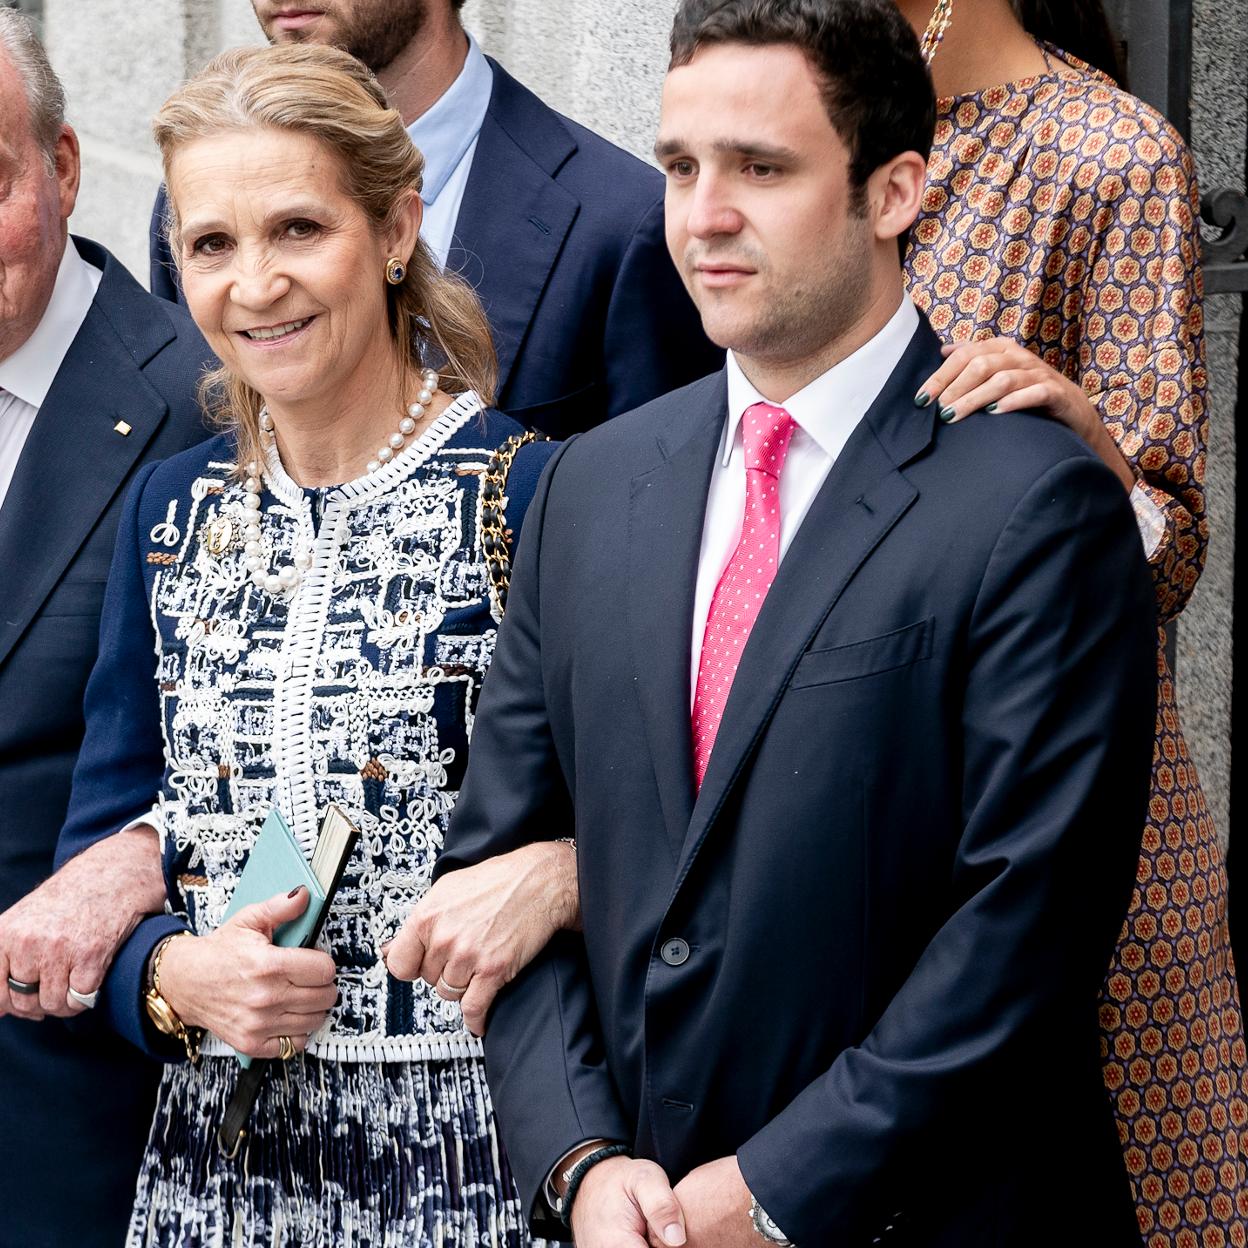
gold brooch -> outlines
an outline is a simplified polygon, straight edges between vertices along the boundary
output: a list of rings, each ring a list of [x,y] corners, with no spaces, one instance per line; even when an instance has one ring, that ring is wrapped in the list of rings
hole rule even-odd
[[[217,516],[205,526],[203,538],[205,546],[210,554],[216,557],[223,555],[230,547],[234,534],[232,521],[226,516]]]

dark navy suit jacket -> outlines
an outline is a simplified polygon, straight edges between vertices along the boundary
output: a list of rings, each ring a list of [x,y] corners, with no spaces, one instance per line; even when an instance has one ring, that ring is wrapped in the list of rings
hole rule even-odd
[[[586,429],[721,367],[724,353],[710,344],[665,247],[662,175],[593,132],[558,114],[491,60],[495,84],[477,144],[448,259],[448,269],[460,272],[476,290],[491,324],[499,362],[498,409],[556,439]],[[152,291],[176,300],[181,293],[163,229],[166,204],[163,187],[153,214],[151,231]]]
[[[0,911],[10,906],[49,876],[83,730],[82,695],[96,656],[100,611],[125,487],[142,464],[177,453],[207,436],[195,397],[195,383],[210,354],[187,314],[146,293],[116,259],[92,242],[73,239],[80,253],[104,274],[92,305],[38,414],[0,512],[0,653]],[[150,1124],[157,1069],[109,1034],[82,1035],[56,1020],[34,1023],[0,1018],[0,1241],[39,1248],[87,1245],[115,1248],[124,1237],[142,1147]],[[128,436],[114,430],[119,420],[132,427]]]
[[[1155,689],[1152,592],[1132,512],[1119,482],[1068,429],[1028,413],[977,417],[947,427],[911,399],[941,359],[926,323],[842,452],[789,548],[741,658],[700,793],[692,782],[689,678],[693,597],[709,477],[726,417],[726,379],[713,376],[567,443],[548,467],[521,538],[508,607],[475,725],[471,757],[439,872],[542,838],[577,836],[584,937],[558,939],[498,998],[486,1034],[487,1069],[510,1159],[537,1225],[543,1222],[542,1181],[564,1150],[589,1137],[623,1140],[678,1179],[700,1164],[735,1152],[749,1187],[786,1234],[804,1248],[886,1242],[955,1248],[1014,1248],[1064,1239],[1098,1245],[1139,1242],[1099,1067],[1096,998],[1132,886],[1151,758]]]

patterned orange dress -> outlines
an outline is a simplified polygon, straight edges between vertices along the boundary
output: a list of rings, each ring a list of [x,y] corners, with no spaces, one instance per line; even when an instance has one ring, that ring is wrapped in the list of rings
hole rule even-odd
[[[1132,496],[1155,580],[1159,617],[1164,623],[1182,611],[1203,566],[1208,532],[1204,493],[1207,398],[1197,224],[1199,203],[1192,162],[1180,137],[1159,114],[1074,57],[1046,45],[1049,73],[940,102],[923,208],[911,236],[906,265],[911,295],[946,342],[1010,336],[1081,385],[1138,477]],[[1130,906],[1100,999],[1103,1068],[1134,1193],[1140,1230],[1147,1248],[1217,1248],[1248,1243],[1248,1066],[1227,923],[1226,871],[1206,802],[1178,722],[1172,676],[1159,635],[1157,737],[1149,808]]]

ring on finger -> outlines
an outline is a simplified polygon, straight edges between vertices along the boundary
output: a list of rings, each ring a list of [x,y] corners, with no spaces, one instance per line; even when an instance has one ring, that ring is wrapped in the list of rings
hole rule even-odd
[[[459,1001],[465,996],[469,986],[459,987],[450,984],[439,974],[435,989],[439,995],[449,1001]]]
[[[40,989],[38,981],[26,982],[9,975],[7,979],[8,988],[14,993],[21,996],[38,996]]]
[[[82,1006],[87,1009],[91,1009],[95,1007],[97,1003],[99,995],[99,990],[88,993],[81,993],[69,986],[68,993],[68,999]]]
[[[293,1057],[296,1051],[294,1044],[290,1036],[286,1035],[281,1035],[277,1037],[279,1046],[278,1057],[281,1061],[288,1061]]]

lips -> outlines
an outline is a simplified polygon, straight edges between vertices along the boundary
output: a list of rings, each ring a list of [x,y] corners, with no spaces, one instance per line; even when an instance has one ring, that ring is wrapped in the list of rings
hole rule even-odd
[[[309,317],[269,326],[259,327],[238,331],[241,336],[253,342],[264,343],[273,343],[292,337],[310,324],[314,317]]]
[[[278,12],[271,20],[273,25],[282,30],[291,30],[300,29],[320,19],[324,14],[323,10],[311,9],[289,9]]]
[[[697,275],[704,285],[715,287],[735,285],[754,275],[754,270],[727,265],[721,266],[703,265],[696,268]]]

